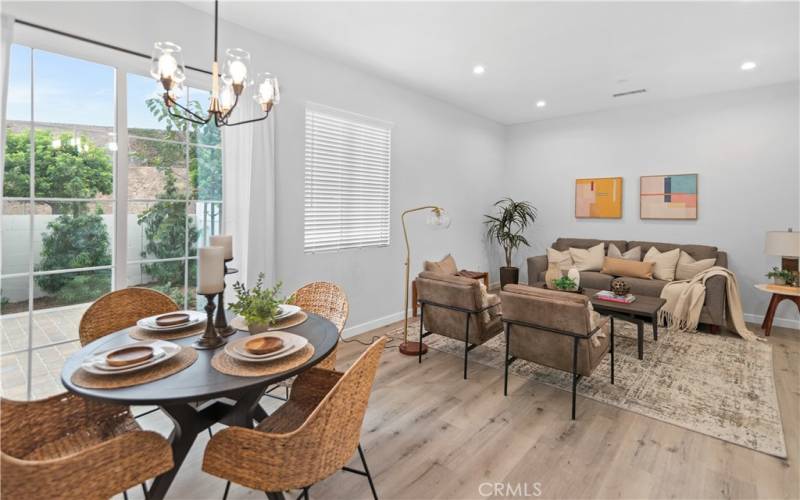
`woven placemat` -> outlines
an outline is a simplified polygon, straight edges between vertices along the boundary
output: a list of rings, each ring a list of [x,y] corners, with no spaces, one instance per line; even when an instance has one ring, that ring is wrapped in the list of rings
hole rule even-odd
[[[269,327],[266,331],[280,330],[296,326],[301,324],[307,320],[309,315],[302,311],[287,318],[280,320],[275,324]],[[230,322],[231,326],[237,330],[248,331],[248,327],[245,321],[242,317],[238,316]]]
[[[206,324],[204,321],[203,323],[184,330],[180,330],[171,332],[158,332],[144,329],[140,327],[136,326],[129,332],[129,336],[138,340],[165,340],[167,341],[180,339],[202,334],[205,330]]]
[[[198,358],[197,352],[191,346],[183,346],[180,352],[172,358],[151,368],[129,373],[101,376],[92,374],[80,368],[72,375],[71,380],[73,384],[83,387],[95,389],[110,389],[128,387],[143,384],[164,378],[174,374],[192,365]]]
[[[309,343],[301,350],[291,355],[272,362],[246,362],[240,361],[230,356],[223,350],[216,354],[212,359],[211,363],[213,367],[222,373],[229,375],[249,377],[254,377],[265,376],[284,372],[292,369],[308,361],[313,355],[315,351],[313,345]]]

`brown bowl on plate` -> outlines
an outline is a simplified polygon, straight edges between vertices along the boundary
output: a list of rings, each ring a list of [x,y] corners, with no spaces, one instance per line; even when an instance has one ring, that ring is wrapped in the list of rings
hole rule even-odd
[[[180,325],[186,323],[190,320],[189,314],[185,313],[170,313],[159,316],[155,319],[155,323],[159,326],[163,327],[167,327]]]
[[[244,346],[247,351],[252,354],[261,355],[269,354],[277,351],[283,347],[284,343],[280,338],[274,337],[259,337],[247,341]]]
[[[153,357],[154,355],[154,349],[150,346],[133,346],[117,349],[107,354],[105,358],[107,365],[114,367],[123,367],[141,363]]]

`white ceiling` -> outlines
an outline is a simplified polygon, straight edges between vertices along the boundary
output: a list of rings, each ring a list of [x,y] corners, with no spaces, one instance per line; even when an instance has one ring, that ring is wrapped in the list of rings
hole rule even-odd
[[[381,76],[507,125],[609,108],[789,81],[798,79],[798,2],[579,2],[256,2],[225,0],[220,7],[222,17],[247,28]],[[644,94],[614,99],[611,94],[646,87]],[[759,67],[750,73],[739,70],[742,61],[755,60]],[[185,2],[210,13],[211,3]],[[479,63],[487,68],[482,76],[473,75],[472,68]],[[536,100],[547,100],[546,108],[536,108]]]

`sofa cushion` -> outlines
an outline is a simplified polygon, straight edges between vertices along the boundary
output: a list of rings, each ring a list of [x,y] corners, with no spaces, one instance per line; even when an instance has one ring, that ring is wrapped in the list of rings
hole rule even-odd
[[[580,271],[600,271],[602,267],[605,254],[603,244],[599,242],[597,245],[588,249],[570,248],[569,251],[576,269]]]
[[[660,296],[661,291],[668,282],[663,280],[653,279],[646,279],[629,277],[619,278],[626,282],[631,288],[630,293],[634,295],[649,296],[656,297]]]
[[[607,274],[614,276],[620,276],[635,277],[645,279],[652,279],[653,275],[653,262],[642,262],[629,260],[618,258],[606,257],[601,272]]]
[[[690,244],[681,244],[641,241],[630,241],[627,248],[632,248],[636,246],[641,246],[644,253],[646,254],[652,246],[662,252],[664,252],[678,248],[686,252],[694,258],[698,260],[717,257],[718,248],[714,246]]]
[[[580,286],[584,288],[589,288],[603,290],[609,290],[611,281],[615,278],[613,276],[599,272],[593,271],[580,271]]]
[[[623,253],[614,243],[610,243],[608,247],[607,256],[613,258],[625,259],[628,260],[641,261],[642,259],[641,247],[639,246],[631,248]]]
[[[620,251],[625,252],[628,248],[627,242],[623,240],[602,240],[594,239],[572,238],[559,238],[553,243],[552,248],[561,251],[565,251],[572,248],[588,249],[600,243],[604,243],[604,251],[606,251],[610,243],[614,243]]]
[[[547,248],[547,255],[548,265],[555,263],[562,270],[569,270],[573,265],[573,260],[569,251],[570,250],[563,251],[559,251],[552,248]]]
[[[651,247],[644,256],[643,262],[654,262],[653,275],[656,279],[671,281],[675,279],[675,272],[680,254],[680,249],[676,248],[662,253],[655,247]]]
[[[681,251],[676,270],[675,277],[676,280],[690,280],[695,277],[699,273],[708,269],[715,265],[716,259],[714,258],[696,260],[685,251]]]
[[[449,253],[441,261],[424,261],[424,271],[450,275],[455,275],[458,273],[458,269],[454,259]]]

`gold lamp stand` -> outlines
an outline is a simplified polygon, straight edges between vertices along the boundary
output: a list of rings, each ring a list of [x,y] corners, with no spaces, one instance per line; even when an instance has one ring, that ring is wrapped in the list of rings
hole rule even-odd
[[[449,218],[443,208],[437,206],[429,205],[406,210],[401,214],[401,219],[406,249],[404,289],[404,328],[403,343],[398,347],[401,354],[412,356],[416,356],[427,353],[428,347],[423,343],[421,338],[416,342],[408,342],[408,312],[410,273],[410,248],[405,220],[405,216],[410,213],[426,210],[430,210],[432,216],[429,220],[429,224],[436,226],[445,227],[449,226]]]

